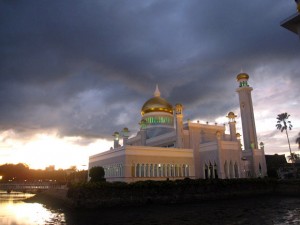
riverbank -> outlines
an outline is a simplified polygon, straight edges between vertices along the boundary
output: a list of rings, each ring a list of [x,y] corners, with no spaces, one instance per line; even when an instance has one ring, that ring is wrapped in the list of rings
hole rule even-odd
[[[41,193],[27,200],[31,202],[38,202],[49,206],[86,209],[99,208],[106,208],[124,206],[157,205],[166,204],[175,204],[195,203],[228,199],[240,199],[261,196],[287,196],[300,197],[300,181],[294,180],[289,180],[281,181],[265,179],[238,179],[234,180],[195,180],[165,181],[161,182],[153,181],[140,182],[131,184],[121,183],[88,183],[70,187],[70,190],[62,189],[51,189]]]
[[[210,200],[201,202],[191,203],[165,204],[149,204],[138,207],[134,206],[107,208],[103,208],[100,210],[72,210],[66,214],[67,224],[74,225],[84,225],[88,224],[99,225],[105,224],[114,225],[120,224],[125,225],[162,225],[166,224],[179,225],[232,225],[252,225],[256,224],[271,225],[293,224],[295,225],[300,223],[300,198],[296,198],[276,196],[257,196],[246,198],[233,198],[222,200]]]
[[[34,202],[40,203],[44,205],[49,206],[52,208],[73,208],[74,206],[72,199],[68,198],[67,195],[68,189],[50,189],[39,193],[23,201],[25,202],[32,203],[36,203]]]

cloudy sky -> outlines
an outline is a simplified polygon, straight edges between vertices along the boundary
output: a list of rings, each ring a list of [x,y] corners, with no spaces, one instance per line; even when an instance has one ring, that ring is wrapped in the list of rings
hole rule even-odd
[[[255,89],[252,93],[259,142],[264,141],[266,154],[288,152],[286,135],[275,129],[277,113],[289,112],[294,129],[289,133],[293,151],[297,150],[295,140],[300,130],[299,88],[300,78],[300,40],[296,35],[281,27],[280,22],[296,12],[295,1],[278,1],[264,0],[243,1],[229,0],[222,4],[218,1],[198,0],[131,0],[89,1],[69,0],[58,1],[2,0],[0,7],[0,164],[24,162],[35,168],[42,168],[51,164],[64,168],[73,165],[85,167],[88,161],[88,156],[104,150],[112,146],[112,133],[128,126],[133,134],[137,132],[140,118],[140,109],[144,102],[152,96],[157,83],[163,96],[173,104],[180,102],[184,105],[186,119],[224,123],[228,112],[232,111],[239,115],[236,75],[242,70],[250,75],[249,84]]]

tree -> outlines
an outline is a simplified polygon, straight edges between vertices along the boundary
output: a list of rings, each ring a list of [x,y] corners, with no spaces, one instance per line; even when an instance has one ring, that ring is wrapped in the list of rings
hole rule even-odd
[[[288,161],[290,161],[294,162],[300,159],[300,155],[295,153],[291,153],[291,156],[288,156]]]
[[[278,114],[276,120],[277,118],[277,123],[276,125],[277,129],[281,131],[282,133],[285,130],[288,142],[290,153],[291,160],[293,160],[293,155],[291,150],[289,138],[287,130],[289,129],[290,131],[292,128],[292,126],[291,121],[288,120],[290,116],[289,114],[285,112],[285,113]]]
[[[30,172],[29,168],[26,164],[20,163],[18,164],[5,164],[0,166],[0,175],[2,176],[2,180],[6,182],[10,180],[13,181],[22,181],[27,180],[30,176]]]
[[[104,168],[102,167],[92,167],[89,171],[90,182],[98,182],[105,181],[104,175],[105,176]]]
[[[300,149],[300,133],[299,131],[298,136],[296,139],[296,143],[298,144],[298,149]]]
[[[68,178],[68,182],[73,183],[83,183],[87,181],[88,179],[88,171],[86,170],[80,170],[82,171],[77,171],[73,172],[70,174],[69,174]]]

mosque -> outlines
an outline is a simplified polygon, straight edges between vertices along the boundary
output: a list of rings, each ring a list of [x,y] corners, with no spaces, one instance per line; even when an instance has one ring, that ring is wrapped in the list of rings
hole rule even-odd
[[[236,115],[232,112],[228,113],[229,134],[225,133],[225,125],[211,124],[204,124],[197,122],[183,122],[183,107],[180,103],[173,106],[161,96],[157,86],[153,97],[146,101],[141,109],[140,131],[133,137],[129,138],[129,129],[125,127],[121,133],[117,132],[114,133],[114,147],[104,152],[89,157],[89,169],[96,166],[104,167],[106,180],[111,182],[116,181],[132,182],[143,180],[151,180],[182,179],[186,178],[197,179],[229,179],[253,177],[262,177],[267,176],[266,164],[263,143],[260,143],[260,149],[258,146],[253,109],[251,93],[253,89],[248,83],[249,75],[245,73],[241,73],[237,75],[237,80],[240,86],[235,90],[238,94],[239,98],[243,135],[244,149],[242,149],[240,134],[236,133]],[[121,137],[123,140],[123,145],[118,144]]]

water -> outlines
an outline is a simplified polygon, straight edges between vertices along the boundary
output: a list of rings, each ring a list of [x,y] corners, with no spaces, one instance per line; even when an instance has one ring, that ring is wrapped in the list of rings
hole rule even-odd
[[[30,194],[16,193],[7,194],[0,191],[0,225],[61,225],[86,225],[109,224],[141,224],[145,225],[166,224],[173,224],[177,225],[190,224],[220,224],[224,225],[245,224],[283,225],[287,224],[300,225],[300,198],[278,197],[267,196],[263,197],[239,199],[211,201],[201,203],[168,205],[150,205],[139,207],[120,207],[107,209],[89,210],[75,210],[55,208],[50,208],[44,205],[37,203],[28,203],[21,201],[31,196]]]
[[[65,224],[65,215],[61,210],[57,209],[50,209],[43,205],[38,203],[26,203],[21,201],[34,195],[32,194],[17,192],[11,192],[11,194],[7,194],[6,192],[0,191],[0,225],[42,225],[47,224],[51,225],[58,224]]]

